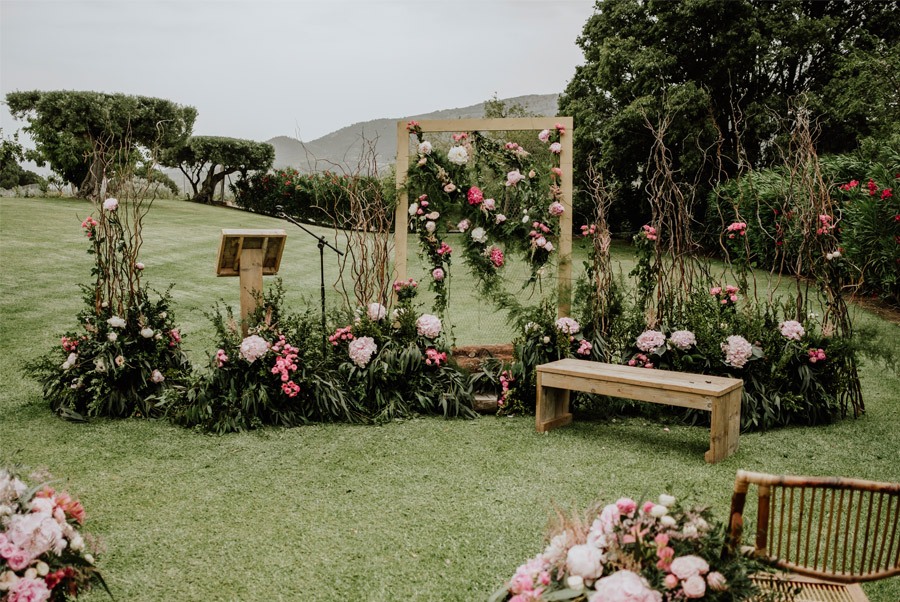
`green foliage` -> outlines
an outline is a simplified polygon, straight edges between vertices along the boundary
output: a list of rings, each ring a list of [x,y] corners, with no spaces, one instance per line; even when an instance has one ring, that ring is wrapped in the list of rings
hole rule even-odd
[[[364,418],[362,411],[347,394],[336,373],[324,369],[321,348],[316,339],[322,337],[310,308],[301,314],[286,313],[283,306],[284,291],[279,279],[264,295],[259,306],[248,319],[248,337],[242,337],[241,328],[230,307],[217,307],[208,315],[216,331],[218,350],[211,358],[209,370],[195,379],[184,395],[170,410],[174,421],[185,426],[198,427],[218,434],[250,430],[266,425],[295,426],[313,421],[320,422],[334,421],[361,422]],[[246,347],[252,336],[260,340],[267,349],[258,358]]]
[[[236,205],[263,215],[277,215],[276,206],[282,206],[285,213],[304,222],[346,228],[351,226],[351,194],[364,194],[369,190],[376,189],[392,198],[396,195],[394,182],[366,176],[354,176],[325,171],[320,173],[302,174],[295,169],[290,167],[277,169],[270,173],[258,172],[238,179],[232,187]]]
[[[614,210],[614,230],[644,222],[647,212],[642,192],[646,178],[642,172],[653,142],[645,123],[645,114],[653,123],[663,112],[675,116],[668,136],[674,170],[696,175],[701,183],[737,173],[739,164],[764,165],[776,160],[771,140],[779,133],[778,115],[786,115],[789,100],[802,92],[809,93],[823,119],[822,153],[845,152],[855,147],[857,140],[896,124],[896,82],[884,84],[897,70],[889,62],[900,34],[895,3],[870,0],[849,3],[831,2],[740,0],[695,0],[688,2],[608,0],[597,4],[595,13],[587,22],[578,41],[586,60],[576,71],[560,100],[560,113],[574,116],[579,130],[575,148],[576,173],[584,173],[591,157],[608,177],[626,185]],[[872,55],[880,60],[870,68],[884,74],[876,81],[862,67]],[[583,196],[577,204],[585,217],[591,214]],[[870,93],[864,89],[867,85],[879,88]]]
[[[25,155],[40,165],[48,163],[54,171],[76,187],[83,196],[93,193],[101,179],[97,165],[106,163],[110,154],[133,156],[132,151],[137,150],[146,153],[156,149],[165,149],[181,145],[190,133],[196,118],[196,109],[179,105],[164,99],[132,95],[71,91],[30,91],[8,93],[6,97],[8,108],[15,118],[29,120],[25,129],[35,142],[36,150]],[[103,156],[98,156],[97,150],[102,147]]]
[[[205,136],[193,136],[185,141],[183,145],[165,150],[160,157],[161,165],[179,168],[191,183],[194,194],[193,200],[197,202],[211,203],[215,189],[229,174],[238,173],[244,176],[251,171],[267,171],[274,160],[274,147],[269,144],[234,138]]]

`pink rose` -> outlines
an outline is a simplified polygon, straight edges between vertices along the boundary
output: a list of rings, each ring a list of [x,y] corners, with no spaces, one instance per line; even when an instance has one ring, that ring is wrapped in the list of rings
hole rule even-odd
[[[668,574],[664,580],[664,587],[667,589],[673,589],[678,586],[679,582],[677,578],[672,574]]]
[[[633,499],[625,497],[623,497],[618,500],[615,503],[618,509],[621,514],[629,515],[636,511],[637,505]]]
[[[432,272],[432,276],[435,281],[440,282],[444,280],[445,276],[444,270],[440,268],[435,268]]]
[[[706,592],[706,583],[702,576],[697,575],[693,575],[683,582],[682,587],[685,597],[690,599],[697,598],[702,598]]]

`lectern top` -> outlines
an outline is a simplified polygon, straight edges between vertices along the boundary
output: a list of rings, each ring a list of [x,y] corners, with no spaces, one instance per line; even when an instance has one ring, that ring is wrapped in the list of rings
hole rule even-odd
[[[255,249],[263,251],[263,275],[273,275],[278,272],[286,238],[285,230],[273,229],[223,229],[218,255],[216,272],[218,276],[240,276],[240,257],[243,250]]]

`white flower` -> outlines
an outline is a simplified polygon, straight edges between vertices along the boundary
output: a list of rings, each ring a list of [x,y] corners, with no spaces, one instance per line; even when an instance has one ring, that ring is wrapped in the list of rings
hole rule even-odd
[[[584,580],[581,576],[575,575],[571,575],[566,578],[566,586],[570,589],[578,591],[584,589]]]
[[[382,304],[375,302],[368,304],[367,309],[367,315],[371,321],[379,321],[385,318],[386,314],[386,308]]]
[[[654,352],[665,345],[666,341],[666,337],[662,332],[654,330],[647,330],[637,337],[636,346],[642,351],[648,353]]]
[[[108,340],[108,341],[112,342],[116,341],[118,337],[117,333],[113,332],[109,332],[107,336]]]
[[[155,331],[152,328],[146,327],[140,331],[141,336],[144,338],[151,338],[155,335]]]
[[[87,553],[83,555],[84,560],[89,564],[93,564],[94,562],[94,558],[92,554],[88,553]]]
[[[666,515],[661,517],[660,518],[660,523],[663,527],[670,528],[675,527],[677,523],[676,519],[670,515]]]
[[[696,336],[691,331],[683,330],[673,331],[668,340],[671,345],[680,350],[687,350],[696,344]]]
[[[84,538],[76,531],[69,539],[69,546],[72,551],[79,552],[83,550],[85,546]]]
[[[677,499],[673,496],[668,494],[661,494],[658,499],[660,505],[664,506],[668,508],[674,505]]]
[[[551,340],[549,336],[544,336],[542,340],[544,344],[546,344],[550,343],[550,339]]]
[[[126,326],[126,322],[123,318],[114,315],[107,320],[108,326],[115,328],[123,328]]]
[[[551,241],[547,241],[544,246],[543,248],[549,253],[553,251],[554,250],[554,246]]]
[[[431,220],[436,220],[440,217],[440,213],[436,211],[434,211],[424,216],[426,219]]]
[[[661,593],[652,590],[639,574],[626,570],[620,570],[599,580],[595,586],[596,592],[589,598],[589,602],[661,602],[662,598]]]
[[[154,369],[151,375],[151,381],[157,384],[162,383],[165,379],[164,375],[157,369]]]
[[[118,207],[118,200],[114,198],[109,198],[104,201],[103,205],[103,209],[107,211],[115,211]]]
[[[475,242],[483,244],[487,242],[487,234],[483,227],[478,227],[473,229],[471,233],[471,237]]]
[[[471,224],[469,220],[465,219],[463,220],[457,224],[457,229],[461,232],[466,232],[469,228]]]
[[[561,153],[562,147],[562,146],[559,142],[555,142],[550,145],[549,149],[551,153],[557,154]]]
[[[799,341],[805,334],[805,329],[799,322],[792,320],[782,322],[779,326],[780,332],[786,338]]]
[[[427,221],[425,225],[425,230],[429,233],[434,233],[436,229],[436,223],[433,221]]]
[[[0,574],[0,592],[8,591],[10,589],[19,581],[19,578],[13,571],[9,570]]]
[[[9,542],[16,546],[32,558],[36,558],[51,550],[57,555],[61,554],[67,544],[63,535],[60,523],[50,514],[46,512],[30,512],[26,514],[16,514],[12,516],[8,525],[7,535]]]
[[[433,149],[432,144],[428,141],[423,141],[417,146],[417,151],[419,155],[430,155]]]
[[[419,207],[418,203],[413,203],[408,207],[408,212],[410,216],[414,216],[416,215],[419,208]]]
[[[134,265],[134,267],[138,270],[144,270],[145,268],[145,264],[141,262],[136,262]]]
[[[538,137],[540,141],[545,143],[549,141],[550,135],[550,130],[548,129],[543,129],[538,135]]]
[[[493,211],[496,207],[496,203],[495,199],[491,198],[483,199],[482,205],[482,209],[489,211]]]
[[[67,371],[73,367],[77,363],[78,355],[75,353],[70,353],[66,360],[61,366],[63,370]]]
[[[502,214],[497,214],[495,218],[495,222],[496,224],[500,224],[506,221],[506,216]]]
[[[694,538],[698,536],[698,530],[696,526],[692,524],[688,524],[683,527],[682,532],[683,535],[688,538]]]
[[[602,574],[604,557],[600,550],[593,546],[586,544],[580,544],[571,547],[568,552],[566,560],[566,569],[570,575],[579,576],[586,580],[594,580],[599,578]]]
[[[359,337],[350,342],[348,348],[348,354],[350,358],[358,367],[363,368],[368,364],[372,357],[377,351],[377,345],[372,337]]]
[[[452,163],[458,165],[465,165],[468,161],[468,153],[465,147],[461,146],[452,146],[448,152],[448,160]]]
[[[97,357],[94,361],[96,371],[101,373],[106,371],[107,369],[104,359],[101,357]]]
[[[257,359],[261,357],[267,353],[269,346],[268,341],[257,335],[252,335],[245,338],[241,343],[239,353],[240,357],[252,364]]]
[[[650,515],[658,518],[664,516],[668,513],[668,508],[660,504],[655,504],[650,510]]]
[[[541,236],[534,240],[534,244],[538,247],[540,248],[544,248],[545,247],[547,243],[547,239],[545,237]]]
[[[752,345],[743,337],[739,335],[731,335],[726,340],[726,342],[721,344],[721,348],[725,355],[727,364],[737,368],[742,368],[749,361],[752,356]]]
[[[580,326],[577,321],[569,317],[563,317],[556,320],[555,327],[562,333],[568,335],[573,335],[579,332]]]
[[[42,561],[38,561],[35,565],[36,574],[42,577],[46,576],[49,572],[49,565]]]
[[[522,223],[528,224],[531,220],[529,215],[528,214],[524,214],[522,218]]]
[[[439,317],[429,314],[424,314],[417,319],[416,324],[417,331],[419,335],[431,339],[433,339],[439,335],[442,329],[442,324]]]

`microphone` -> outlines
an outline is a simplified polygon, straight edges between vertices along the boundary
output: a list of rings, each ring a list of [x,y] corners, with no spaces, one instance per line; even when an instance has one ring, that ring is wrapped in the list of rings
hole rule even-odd
[[[276,217],[282,218],[286,216],[283,210],[283,206],[281,205],[276,205],[275,207],[276,213]]]

